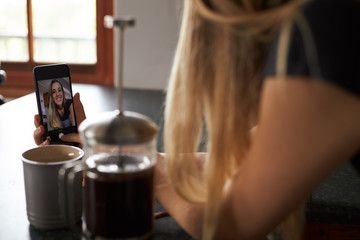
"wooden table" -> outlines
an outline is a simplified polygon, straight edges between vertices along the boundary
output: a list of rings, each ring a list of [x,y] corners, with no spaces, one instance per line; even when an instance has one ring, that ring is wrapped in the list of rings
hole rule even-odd
[[[81,228],[72,230],[41,231],[33,228],[28,222],[26,214],[26,209],[23,174],[23,168],[21,158],[21,154],[26,150],[36,146],[33,140],[33,117],[37,112],[35,93],[33,93],[12,101],[0,106],[0,239],[24,240],[29,239],[81,239]],[[123,91],[124,109],[141,113],[149,117],[161,126],[163,109],[164,93],[161,91],[137,90],[128,90]],[[117,95],[115,89],[109,87],[105,87],[94,85],[74,84],[73,88],[73,92],[80,92],[80,97],[82,101],[88,118],[104,111],[111,111],[117,109]],[[155,239],[191,239],[171,217],[166,217],[155,221]],[[162,140],[161,136],[158,141],[158,150],[162,150]],[[161,206],[157,204],[156,209],[161,211]],[[162,133],[162,127],[160,127],[160,136]]]
[[[81,232],[65,230],[53,231],[39,231],[30,226],[26,216],[26,210],[21,155],[25,150],[35,147],[32,134],[34,129],[33,116],[37,111],[35,94],[30,94],[0,106],[0,239],[17,239],[21,240],[32,239],[81,239]],[[314,191],[308,201],[306,214],[307,220],[307,239],[338,239],[339,235],[343,239],[360,240],[360,178],[351,165],[347,163],[335,172]],[[141,113],[149,117],[160,126],[158,141],[158,150],[163,152],[162,132],[164,93],[160,91],[124,89],[123,100],[124,109]],[[104,111],[111,111],[117,109],[117,95],[114,88],[81,84],[74,84],[73,92],[80,92],[80,97],[83,103],[88,118]],[[191,239],[171,217],[155,220],[155,239]],[[161,206],[157,204],[156,209],[161,211]]]

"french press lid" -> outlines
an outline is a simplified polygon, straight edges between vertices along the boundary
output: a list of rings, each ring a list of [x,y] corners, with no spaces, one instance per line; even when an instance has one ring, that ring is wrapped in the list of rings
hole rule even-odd
[[[115,110],[117,111],[103,113],[94,118],[87,119],[80,125],[79,130],[85,140],[89,145],[93,146],[97,144],[114,145],[124,145],[141,144],[149,142],[156,138],[157,131],[158,127],[151,119],[139,113],[128,111],[123,111]]]

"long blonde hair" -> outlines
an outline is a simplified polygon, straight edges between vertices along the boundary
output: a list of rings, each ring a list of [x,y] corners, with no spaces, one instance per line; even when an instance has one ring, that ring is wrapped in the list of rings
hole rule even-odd
[[[210,239],[213,235],[219,210],[223,188],[226,181],[232,177],[241,164],[251,143],[249,134],[249,130],[256,124],[259,97],[263,75],[263,69],[271,42],[278,33],[282,22],[289,20],[293,13],[304,1],[268,0],[185,0],[181,30],[167,93],[165,113],[165,150],[167,154],[168,171],[172,182],[177,192],[188,201],[195,203],[206,203],[206,207],[203,234],[203,239]],[[199,167],[195,160],[195,154],[199,149],[205,128],[208,156],[204,168]],[[294,219],[287,221],[293,226]]]
[[[65,105],[65,94],[63,86],[58,80],[54,79],[55,80],[52,80],[49,86],[48,94],[49,110],[49,122],[51,127],[55,129],[59,129],[62,128],[62,125],[59,117],[57,111],[57,107],[54,101],[52,91],[52,85],[57,82],[58,83],[60,84],[62,90],[63,96],[62,106],[64,107]]]

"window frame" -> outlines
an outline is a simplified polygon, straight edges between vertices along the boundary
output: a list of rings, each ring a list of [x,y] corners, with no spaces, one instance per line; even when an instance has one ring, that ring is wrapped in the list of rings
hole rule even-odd
[[[114,49],[113,30],[104,27],[104,16],[109,15],[113,15],[114,7],[113,0],[96,0],[96,26],[97,34],[96,38],[97,56],[97,62],[94,64],[68,64],[71,72],[71,78],[73,83],[83,83],[104,85],[109,86],[113,86],[114,73],[113,58],[114,54],[113,51]],[[32,20],[31,4],[31,0],[27,0],[28,38],[29,60],[26,62],[15,62],[1,61],[1,68],[6,71],[7,77],[6,83],[0,87],[0,94],[9,98],[15,98],[25,95],[34,91],[34,87],[32,70],[36,65],[52,64],[48,62],[34,62],[33,57]]]

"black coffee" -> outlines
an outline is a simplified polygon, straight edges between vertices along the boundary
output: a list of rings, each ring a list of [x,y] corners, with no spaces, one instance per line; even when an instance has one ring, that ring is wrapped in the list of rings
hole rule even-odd
[[[154,212],[153,189],[154,171],[154,167],[149,165],[143,164],[141,169],[131,166],[134,159],[130,156],[121,156],[122,163],[105,167],[105,172],[100,172],[101,168],[95,169],[87,172],[85,179],[85,203],[84,210],[87,229],[93,236],[99,236],[111,238],[129,238],[149,234],[148,239],[152,239],[154,220],[153,216]],[[118,167],[123,168],[129,165],[131,171],[126,173],[122,172],[110,172]]]

